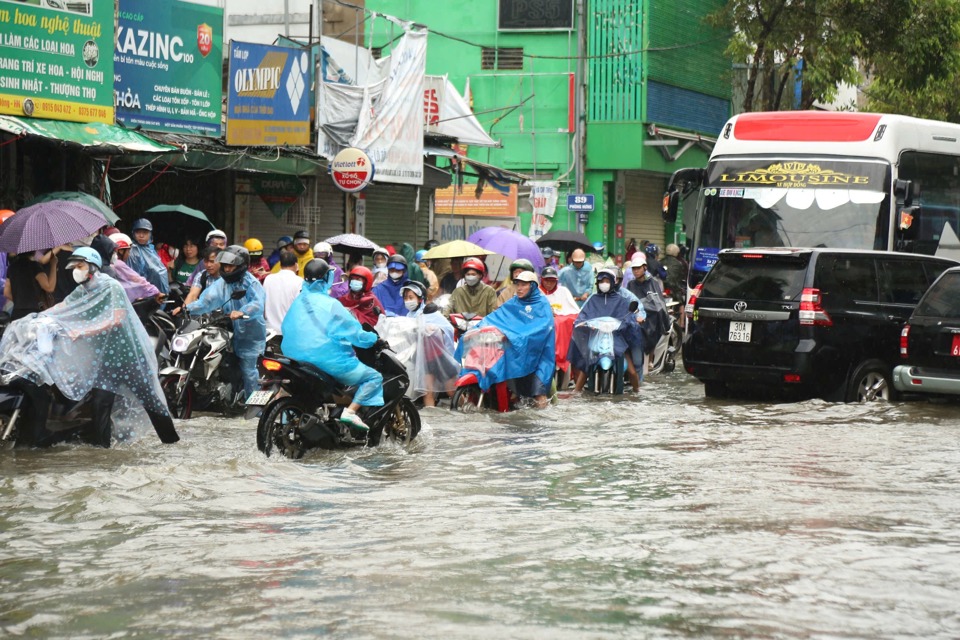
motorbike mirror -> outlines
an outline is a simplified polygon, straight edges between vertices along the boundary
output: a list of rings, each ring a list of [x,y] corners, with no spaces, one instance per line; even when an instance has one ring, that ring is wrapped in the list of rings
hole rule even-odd
[[[630,302],[629,307],[629,312],[634,313],[638,310],[639,306],[639,305],[638,301],[634,300]]]
[[[231,300],[239,300],[244,298],[247,294],[247,290],[243,289],[239,290],[235,290],[231,295]]]
[[[468,321],[473,320],[476,316],[478,314],[472,313],[463,313],[462,315],[464,319]]]
[[[362,328],[366,331],[371,332],[375,332],[375,330],[373,326],[372,326],[368,323],[364,322],[363,324],[362,322]]]

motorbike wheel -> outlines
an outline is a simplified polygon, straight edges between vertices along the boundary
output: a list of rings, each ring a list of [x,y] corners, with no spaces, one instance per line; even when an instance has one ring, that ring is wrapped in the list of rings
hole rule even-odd
[[[275,451],[290,459],[298,459],[302,458],[307,449],[300,437],[298,430],[299,424],[307,412],[291,397],[284,397],[267,406],[258,423],[257,434],[257,445],[259,450],[269,457]]]
[[[161,385],[172,417],[179,419],[190,419],[192,415],[193,401],[193,388],[191,384],[187,383],[178,395],[176,391],[177,378],[173,377],[168,377]]]
[[[404,397],[398,404],[395,410],[395,416],[393,421],[385,427],[384,432],[387,438],[395,443],[408,444],[416,438],[421,428],[421,422],[419,414],[413,402],[408,398]]]
[[[464,413],[470,413],[479,411],[481,407],[478,406],[482,394],[479,385],[473,384],[457,388],[451,400],[451,406],[452,410]]]

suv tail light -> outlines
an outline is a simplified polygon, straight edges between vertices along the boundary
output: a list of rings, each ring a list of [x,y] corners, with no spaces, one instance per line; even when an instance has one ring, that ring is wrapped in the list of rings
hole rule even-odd
[[[685,307],[685,314],[688,319],[692,319],[693,317],[694,306],[702,290],[702,283],[699,283],[693,290],[688,299],[687,303]]]
[[[908,353],[908,341],[910,330],[910,325],[906,324],[901,331],[899,344],[900,348],[900,354],[901,358],[907,358],[909,354]]]
[[[832,326],[832,320],[822,307],[820,293],[819,289],[813,288],[803,288],[801,295],[801,299],[799,315],[800,325],[814,326]]]

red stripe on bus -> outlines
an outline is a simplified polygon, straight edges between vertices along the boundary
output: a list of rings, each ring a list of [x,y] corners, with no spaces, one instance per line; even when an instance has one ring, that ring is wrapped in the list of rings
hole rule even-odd
[[[878,114],[810,112],[746,113],[738,116],[734,129],[734,137],[739,140],[824,142],[848,142],[869,140],[882,116]]]

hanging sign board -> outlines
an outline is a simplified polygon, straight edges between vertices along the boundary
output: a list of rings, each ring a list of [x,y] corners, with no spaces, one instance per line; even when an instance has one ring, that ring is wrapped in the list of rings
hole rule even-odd
[[[299,198],[306,191],[302,181],[297,176],[265,174],[263,175],[256,175],[250,178],[251,186],[261,199],[278,219],[283,217],[287,211]]]
[[[356,148],[346,148],[338,153],[330,164],[330,171],[334,184],[343,191],[350,193],[359,192],[368,186],[373,179],[375,170],[372,162],[365,152]]]

